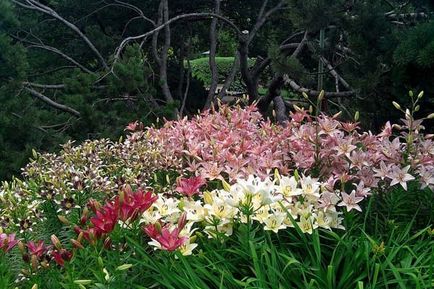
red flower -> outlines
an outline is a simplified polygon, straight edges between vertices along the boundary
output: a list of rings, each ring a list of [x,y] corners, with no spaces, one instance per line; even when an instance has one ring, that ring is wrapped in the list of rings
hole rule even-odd
[[[117,197],[115,201],[115,206],[119,206],[119,217],[123,222],[129,219],[132,221],[134,220],[145,211],[156,201],[158,197],[152,195],[152,192],[145,192],[140,189],[136,192],[132,192],[131,187],[127,186],[124,190],[122,197],[123,198]]]
[[[38,258],[42,257],[43,254],[47,251],[48,247],[46,246],[42,240],[40,240],[36,245],[33,241],[29,241],[27,244],[28,249],[30,254],[35,256]]]
[[[70,261],[73,255],[72,252],[70,252],[65,249],[61,249],[59,250],[53,250],[51,253],[51,255],[56,263],[61,266],[64,266],[65,261]]]
[[[185,178],[178,179],[177,184],[177,186],[175,190],[191,198],[194,195],[199,193],[199,189],[205,184],[206,184],[205,180],[201,177],[197,177]]]
[[[118,216],[117,207],[113,204],[109,203],[100,210],[96,212],[96,216],[90,219],[91,222],[94,226],[96,235],[107,234],[111,232],[114,228],[118,220]]]
[[[8,235],[3,233],[1,234],[0,235],[0,250],[2,250],[6,253],[10,251],[19,241],[15,239],[15,234],[10,234]]]

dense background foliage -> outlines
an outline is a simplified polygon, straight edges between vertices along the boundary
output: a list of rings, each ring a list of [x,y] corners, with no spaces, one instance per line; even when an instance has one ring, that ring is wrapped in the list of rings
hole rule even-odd
[[[126,37],[138,35],[151,30],[165,19],[160,19],[159,5],[165,1],[150,0],[146,1],[128,0],[93,1],[47,0],[42,1],[4,0],[0,3],[0,173],[0,179],[5,179],[18,172],[30,155],[32,148],[47,151],[57,150],[60,143],[73,139],[78,141],[103,137],[118,138],[125,124],[137,118],[147,125],[162,117],[174,118],[177,110],[189,115],[205,106],[208,93],[205,89],[211,81],[206,53],[210,51],[210,20],[206,18],[185,20],[170,25],[170,44],[166,40],[166,30],[161,30],[154,50],[151,37],[129,43],[115,62],[115,50]],[[375,130],[384,120],[398,117],[389,109],[391,99],[407,103],[406,91],[410,89],[425,90],[427,96],[421,106],[421,112],[432,111],[434,42],[431,1],[401,1],[397,0],[381,1],[364,0],[342,1],[297,1],[223,1],[219,13],[234,23],[241,30],[254,31],[258,21],[264,18],[264,22],[249,45],[248,55],[250,65],[262,59],[272,58],[271,64],[260,74],[258,87],[261,95],[265,95],[275,76],[284,73],[303,87],[336,92],[336,80],[328,71],[336,70],[356,93],[346,97],[331,98],[327,109],[332,112],[344,108],[345,117],[352,116],[356,110],[360,111],[364,126]],[[235,30],[219,21],[216,30],[216,60],[220,83],[227,77],[240,44]],[[167,19],[193,12],[216,12],[214,1],[170,1]],[[308,31],[308,47],[295,58],[280,50],[279,45],[290,37],[286,43],[299,42],[304,31]],[[287,101],[300,99],[300,94],[291,86],[285,83],[278,92]],[[235,77],[234,90],[247,91],[238,71]],[[44,96],[73,110],[58,109],[42,100]],[[331,67],[318,65],[318,57],[326,58]],[[173,99],[162,88],[166,80]],[[76,28],[72,28],[52,15],[57,15]],[[94,51],[82,36],[92,43]],[[342,84],[339,90],[348,90]],[[50,13],[41,12],[40,6]],[[161,64],[165,57],[168,65]],[[273,10],[281,2],[283,6]],[[325,35],[321,41],[321,30]]]

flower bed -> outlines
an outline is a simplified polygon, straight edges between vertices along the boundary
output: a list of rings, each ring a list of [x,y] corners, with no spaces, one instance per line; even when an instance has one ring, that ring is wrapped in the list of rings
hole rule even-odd
[[[18,246],[25,268],[17,282],[28,280],[53,266],[65,267],[93,247],[108,251],[131,250],[133,256],[139,248],[131,245],[132,240],[147,250],[148,254],[160,254],[153,250],[174,252],[176,258],[203,252],[207,241],[230,242],[232,236],[247,230],[244,236],[248,241],[254,232],[271,232],[278,236],[281,231],[294,230],[301,234],[316,235],[318,230],[346,230],[346,216],[354,216],[351,211],[362,211],[362,201],[371,195],[399,186],[404,190],[408,190],[408,183],[418,183],[421,189],[434,187],[434,144],[431,136],[422,134],[422,120],[415,120],[412,112],[404,110],[405,118],[400,126],[387,124],[379,134],[360,131],[358,122],[341,122],[338,116],[312,115],[297,106],[287,127],[277,126],[262,118],[254,106],[242,107],[219,106],[217,111],[208,111],[194,118],[168,122],[161,128],[144,129],[138,122],[129,124],[127,138],[118,142],[106,140],[89,141],[77,146],[67,143],[60,154],[35,154],[33,159],[23,171],[22,178],[3,183],[0,193],[1,222],[0,249],[5,253],[13,252]]]

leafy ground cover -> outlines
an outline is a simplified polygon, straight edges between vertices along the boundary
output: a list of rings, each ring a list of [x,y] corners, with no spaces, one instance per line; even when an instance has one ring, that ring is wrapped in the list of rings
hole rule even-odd
[[[328,116],[296,107],[285,127],[263,119],[254,106],[242,107],[219,106],[194,118],[168,122],[161,128],[145,128],[138,122],[129,124],[127,137],[116,142],[105,140],[89,141],[77,146],[67,143],[59,154],[34,154],[33,160],[23,169],[22,178],[3,183],[0,193],[0,258],[1,288],[360,288],[432,288],[434,280],[434,200],[432,191],[434,184],[434,147],[432,136],[423,134],[423,121],[428,123],[434,114],[417,120],[418,103],[424,94],[409,94],[413,101],[411,109],[403,109],[395,102],[395,107],[404,113],[401,125],[387,123],[379,134],[359,130],[357,113],[352,122],[339,120],[339,114]],[[314,108],[320,111],[321,94]]]

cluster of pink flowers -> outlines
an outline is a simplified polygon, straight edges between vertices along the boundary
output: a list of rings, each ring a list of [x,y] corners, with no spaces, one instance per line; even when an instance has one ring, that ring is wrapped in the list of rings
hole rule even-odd
[[[59,240],[55,235],[52,235],[51,238],[52,245],[45,245],[44,241],[40,240],[37,242],[32,241],[28,241],[25,246],[21,245],[19,246],[23,256],[23,260],[31,263],[33,270],[37,270],[40,265],[45,268],[49,266],[50,260],[54,260],[56,264],[60,266],[64,266],[65,262],[71,260],[73,256],[73,251],[65,249]]]
[[[162,129],[148,129],[150,137],[158,140],[165,149],[165,153],[176,156],[181,159],[185,160],[184,167],[191,172],[210,180],[227,178],[232,181],[238,178],[254,174],[265,178],[272,168],[278,168],[283,175],[291,169],[288,165],[290,160],[288,139],[290,131],[273,125],[268,121],[264,121],[254,105],[246,108],[222,106],[218,112],[207,111],[189,120],[185,118],[181,120],[167,122]]]
[[[190,120],[186,119],[168,122],[160,129],[149,129],[149,135],[159,141],[165,149],[165,153],[176,156],[184,161],[184,167],[190,172],[207,179],[229,179],[230,183],[239,178],[245,178],[252,174],[265,179],[274,168],[284,175],[297,170],[304,174],[316,176],[329,185],[328,190],[341,189],[347,182],[355,185],[354,194],[351,190],[346,198],[364,198],[370,194],[371,190],[385,185],[390,186],[398,184],[407,190],[407,182],[417,178],[423,187],[434,188],[434,144],[431,136],[422,134],[421,120],[414,120],[412,114],[407,113],[402,126],[392,125],[388,122],[380,133],[361,132],[357,122],[346,122],[338,120],[339,114],[332,116],[321,115],[314,117],[304,110],[299,108],[291,114],[291,120],[285,128],[262,119],[255,106],[250,106],[245,108],[237,107],[220,106],[217,112],[208,111]],[[394,128],[397,134],[393,135]]]
[[[28,241],[25,243],[17,239],[15,234],[10,234],[0,233],[0,248],[4,253],[8,253],[11,250],[18,245],[22,255],[24,261],[31,264],[32,269],[35,271],[40,267],[48,268],[52,259],[57,265],[64,266],[65,261],[70,261],[73,255],[73,252],[64,248],[58,238],[54,235],[51,236],[52,245],[45,245],[44,241],[40,240],[36,242],[32,241]]]

